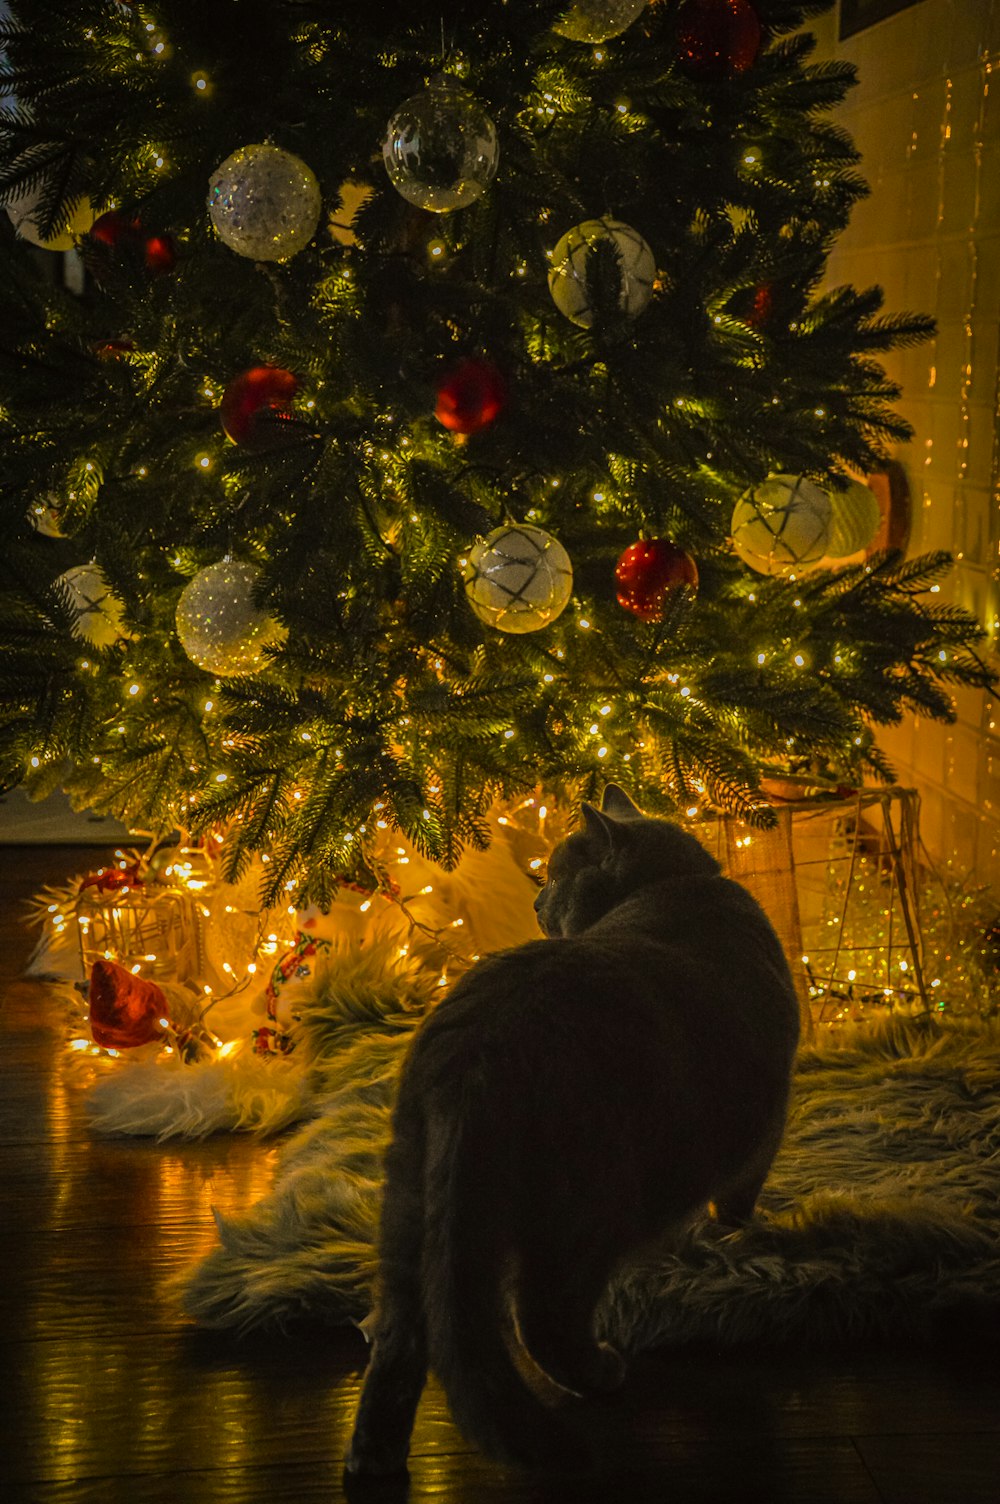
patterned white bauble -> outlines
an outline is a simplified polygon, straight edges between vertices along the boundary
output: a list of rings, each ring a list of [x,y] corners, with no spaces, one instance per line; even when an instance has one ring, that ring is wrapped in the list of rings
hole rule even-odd
[[[619,270],[618,308],[626,317],[636,317],[645,309],[652,295],[656,266],[652,250],[643,237],[629,225],[615,219],[604,217],[583,222],[565,233],[555,247],[548,276],[550,293],[560,312],[573,322],[585,328],[591,327],[595,318],[587,283],[587,264],[592,249],[602,243],[611,245],[617,254]]]
[[[318,227],[321,208],[320,187],[311,169],[298,157],[274,145],[265,143],[246,146],[232,153],[214,172],[209,184],[208,213],[219,236],[230,249],[255,261],[284,261],[308,245]]]
[[[476,615],[487,625],[508,633],[520,634],[540,630],[555,620],[565,607],[572,593],[573,574],[570,558],[562,544],[545,530],[528,524],[512,524],[499,527],[475,544],[463,564],[463,577],[468,600]]]
[[[832,558],[841,559],[867,548],[878,533],[882,519],[878,501],[868,485],[853,481],[845,491],[830,491],[832,514],[827,553]]]
[[[446,75],[440,75],[421,93],[406,100],[391,118],[383,145],[383,160],[391,183],[407,201],[427,211],[443,213],[466,207],[479,198],[495,176],[499,161],[499,142],[494,124],[475,96]]]
[[[89,563],[72,567],[59,576],[56,583],[63,585],[69,594],[71,605],[75,614],[71,629],[74,636],[96,647],[107,647],[126,634],[123,624],[121,602],[112,592],[100,565]]]
[[[744,562],[759,573],[777,575],[800,574],[817,565],[828,551],[832,512],[829,493],[806,479],[789,475],[774,475],[736,502],[731,523],[731,534],[737,553]]]
[[[572,40],[590,43],[598,43],[619,35],[629,27],[646,6],[646,0],[574,0],[566,15],[552,27],[559,34]]]
[[[284,628],[253,602],[253,594],[260,577],[260,570],[245,561],[224,560],[201,569],[182,591],[176,610],[177,634],[187,655],[200,668],[220,676],[254,672],[265,660],[265,647],[279,644],[286,634]]]

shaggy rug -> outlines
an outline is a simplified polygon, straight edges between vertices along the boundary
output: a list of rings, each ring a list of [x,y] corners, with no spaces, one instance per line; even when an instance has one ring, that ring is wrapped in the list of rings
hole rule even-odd
[[[682,1247],[622,1276],[609,1292],[600,1317],[605,1334],[625,1351],[696,1338],[732,1344],[756,1339],[818,1341],[927,1333],[963,1316],[1000,1309],[1000,1024],[890,1018],[801,1053],[787,1135],[761,1199],[759,1219],[748,1230],[727,1234],[709,1219],[693,1228]],[[380,1164],[401,1056],[427,1002],[426,984],[416,972],[377,970],[334,977],[301,1013],[299,1049],[308,1078],[310,1119],[288,1139],[272,1194],[243,1217],[219,1221],[220,1246],[176,1283],[174,1293],[191,1316],[204,1325],[245,1329],[306,1318],[334,1323],[362,1322],[369,1311],[380,1191]]]

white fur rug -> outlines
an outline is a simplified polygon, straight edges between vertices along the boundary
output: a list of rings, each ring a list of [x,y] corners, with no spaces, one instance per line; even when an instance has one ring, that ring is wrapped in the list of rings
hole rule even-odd
[[[801,1057],[787,1138],[762,1197],[760,1220],[744,1233],[724,1234],[711,1221],[694,1228],[682,1249],[621,1278],[609,1294],[602,1318],[607,1336],[628,1351],[687,1338],[733,1343],[756,1339],[807,1341],[924,1333],[952,1320],[1000,1307],[1000,1024],[891,1020],[838,1037]],[[220,1246],[176,1284],[174,1292],[190,1315],[204,1325],[245,1329],[306,1318],[334,1323],[360,1322],[369,1311],[380,1188],[380,1163],[399,1061],[427,997],[417,974],[381,969],[374,965],[363,985],[329,986],[303,1010],[301,1048],[308,1063],[312,1118],[288,1140],[272,1194],[240,1219],[219,1220]]]

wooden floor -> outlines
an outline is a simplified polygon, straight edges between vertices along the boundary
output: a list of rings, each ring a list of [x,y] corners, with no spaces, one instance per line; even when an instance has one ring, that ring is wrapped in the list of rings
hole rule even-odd
[[[67,1079],[61,1015],[43,985],[17,980],[32,939],[19,925],[20,902],[43,882],[63,879],[94,859],[64,850],[5,848],[0,853],[0,1496],[4,1504],[320,1504],[345,1498],[340,1472],[365,1354],[357,1333],[319,1328],[244,1340],[194,1329],[163,1295],[166,1278],[214,1245],[212,1206],[226,1212],[246,1207],[268,1191],[274,1151],[245,1136],[172,1147],[93,1139],[86,1129],[79,1092]],[[1000,1347],[996,1331],[931,1350],[794,1351],[685,1349],[647,1356],[637,1364],[625,1390],[598,1417],[608,1438],[601,1472],[544,1481],[490,1464],[470,1450],[451,1426],[439,1390],[427,1390],[415,1432],[409,1498],[448,1504],[558,1500],[581,1504],[688,1504],[997,1504],[1000,1499]]]

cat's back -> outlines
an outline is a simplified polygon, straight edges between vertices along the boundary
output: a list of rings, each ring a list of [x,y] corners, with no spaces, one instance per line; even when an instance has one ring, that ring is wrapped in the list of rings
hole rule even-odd
[[[483,959],[457,983],[420,1030],[414,1052],[435,1058],[443,1082],[465,1069],[536,1071],[540,1077],[592,1057],[602,1070],[621,1070],[628,1059],[636,1071],[664,1053],[693,1066],[714,1049],[746,1062],[770,1055],[785,1062],[798,1040],[798,1003],[782,949],[766,916],[746,889],[719,874],[706,874],[680,883],[660,882],[638,888],[580,934],[534,941]]]
[[[794,991],[787,959],[771,923],[758,902],[741,884],[718,873],[704,873],[678,881],[664,879],[641,886],[613,907],[578,938],[592,945],[620,945],[648,958],[659,948],[669,951],[672,957],[694,966],[700,976],[710,977],[721,987],[727,978],[742,980],[743,984],[777,988],[782,995]]]

